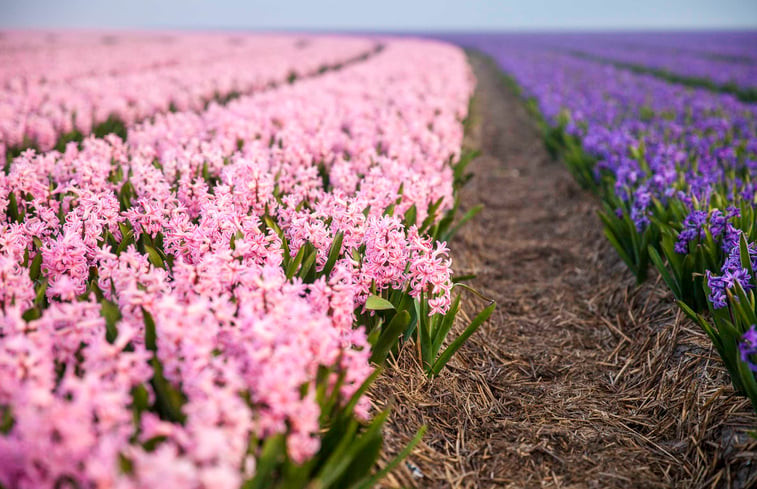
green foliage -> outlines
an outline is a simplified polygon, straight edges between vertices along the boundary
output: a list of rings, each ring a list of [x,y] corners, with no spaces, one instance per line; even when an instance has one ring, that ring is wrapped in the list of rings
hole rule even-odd
[[[257,458],[255,475],[243,484],[243,489],[321,488],[326,489],[368,488],[373,486],[410,453],[417,444],[425,431],[424,425],[410,442],[384,469],[372,473],[383,444],[382,428],[390,412],[384,411],[367,423],[359,422],[354,415],[354,407],[378,374],[377,370],[361,387],[346,404],[333,403],[333,396],[324,396],[328,375],[323,374],[318,397],[322,412],[322,431],[321,448],[314,457],[299,465],[287,456],[285,435],[272,436],[263,442],[251,440],[249,453]]]
[[[496,306],[494,301],[484,297],[472,288],[459,283],[454,286],[469,291],[488,302],[487,306],[476,315],[466,326],[461,334],[455,338],[444,348],[455,320],[459,315],[461,298],[458,293],[446,313],[430,315],[428,303],[422,295],[415,299],[406,291],[393,291],[385,293],[386,297],[370,296],[366,304],[366,312],[362,314],[362,322],[368,324],[373,354],[371,360],[378,365],[382,364],[391,352],[397,352],[402,344],[414,341],[413,347],[417,351],[418,361],[429,378],[438,375],[454,354],[462,345],[492,314]]]
[[[630,216],[630,211],[625,203],[620,203],[622,211],[619,216],[610,204],[605,202],[603,211],[599,211],[599,216],[604,225],[604,233],[608,240],[637,279],[637,283],[641,283],[646,279],[649,262],[649,249],[655,247],[657,243],[657,229],[651,226],[639,231]]]

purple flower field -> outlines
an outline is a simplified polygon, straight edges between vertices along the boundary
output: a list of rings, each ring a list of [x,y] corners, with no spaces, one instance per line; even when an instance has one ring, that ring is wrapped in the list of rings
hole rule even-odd
[[[487,54],[515,84],[542,125],[545,141],[567,164],[581,184],[596,193],[603,202],[601,217],[609,240],[640,282],[646,278],[648,266],[655,266],[685,312],[707,331],[729,370],[736,389],[750,397],[757,410],[757,382],[753,362],[743,353],[752,351],[742,345],[757,321],[755,296],[757,259],[754,242],[757,237],[757,104],[741,101],[734,94],[718,92],[719,83],[734,83],[747,88],[757,81],[757,33],[721,34],[683,35],[555,35],[452,35],[444,38]],[[614,60],[714,81],[708,88],[672,81],[664,74],[615,63]],[[714,52],[723,52],[740,59],[715,59]]]

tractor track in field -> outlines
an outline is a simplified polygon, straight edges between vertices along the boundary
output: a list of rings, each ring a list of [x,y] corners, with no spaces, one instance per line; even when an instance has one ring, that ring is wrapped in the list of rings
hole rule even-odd
[[[386,487],[636,488],[747,487],[757,482],[757,443],[745,433],[757,424],[747,400],[735,395],[707,337],[680,314],[661,283],[653,279],[639,287],[604,238],[596,211],[600,204],[576,185],[565,168],[550,158],[523,104],[505,85],[498,70],[482,56],[472,55],[470,61],[478,81],[467,145],[483,152],[470,166],[475,175],[460,195],[465,208],[482,202],[486,207],[480,216],[464,228],[451,245],[456,274],[477,273],[472,285],[499,303],[494,315],[466,344],[437,379],[430,381],[420,375],[411,350],[405,349],[380,378],[372,393],[378,407],[392,406],[392,415],[385,431],[388,456],[398,452],[423,423],[429,430],[409,458],[384,481]],[[482,306],[470,300],[464,305],[469,315]]]

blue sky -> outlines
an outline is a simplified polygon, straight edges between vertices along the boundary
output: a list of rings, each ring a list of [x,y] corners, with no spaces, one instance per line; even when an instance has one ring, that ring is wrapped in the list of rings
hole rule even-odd
[[[0,0],[0,28],[224,28],[259,29],[374,30],[430,30],[635,29],[757,28],[757,0],[627,0],[623,1],[595,0],[455,0],[245,0]]]

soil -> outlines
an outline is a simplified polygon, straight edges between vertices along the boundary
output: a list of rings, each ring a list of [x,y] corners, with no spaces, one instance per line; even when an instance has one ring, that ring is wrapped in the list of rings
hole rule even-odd
[[[499,303],[492,319],[474,334],[437,379],[427,380],[419,371],[410,347],[391,363],[373,390],[377,408],[392,406],[392,415],[385,431],[389,457],[400,450],[424,423],[429,430],[410,456],[384,480],[386,487],[518,488],[757,487],[757,442],[747,434],[757,426],[757,420],[747,400],[735,394],[707,336],[681,314],[657,277],[639,286],[604,238],[596,212],[600,203],[576,185],[561,163],[549,158],[537,129],[519,98],[505,86],[497,69],[482,57],[472,54],[470,61],[478,80],[467,144],[483,152],[470,166],[475,175],[460,195],[465,208],[483,202],[485,210],[462,230],[451,245],[456,274],[477,273],[471,285]],[[467,294],[465,306],[470,318],[484,306]]]

